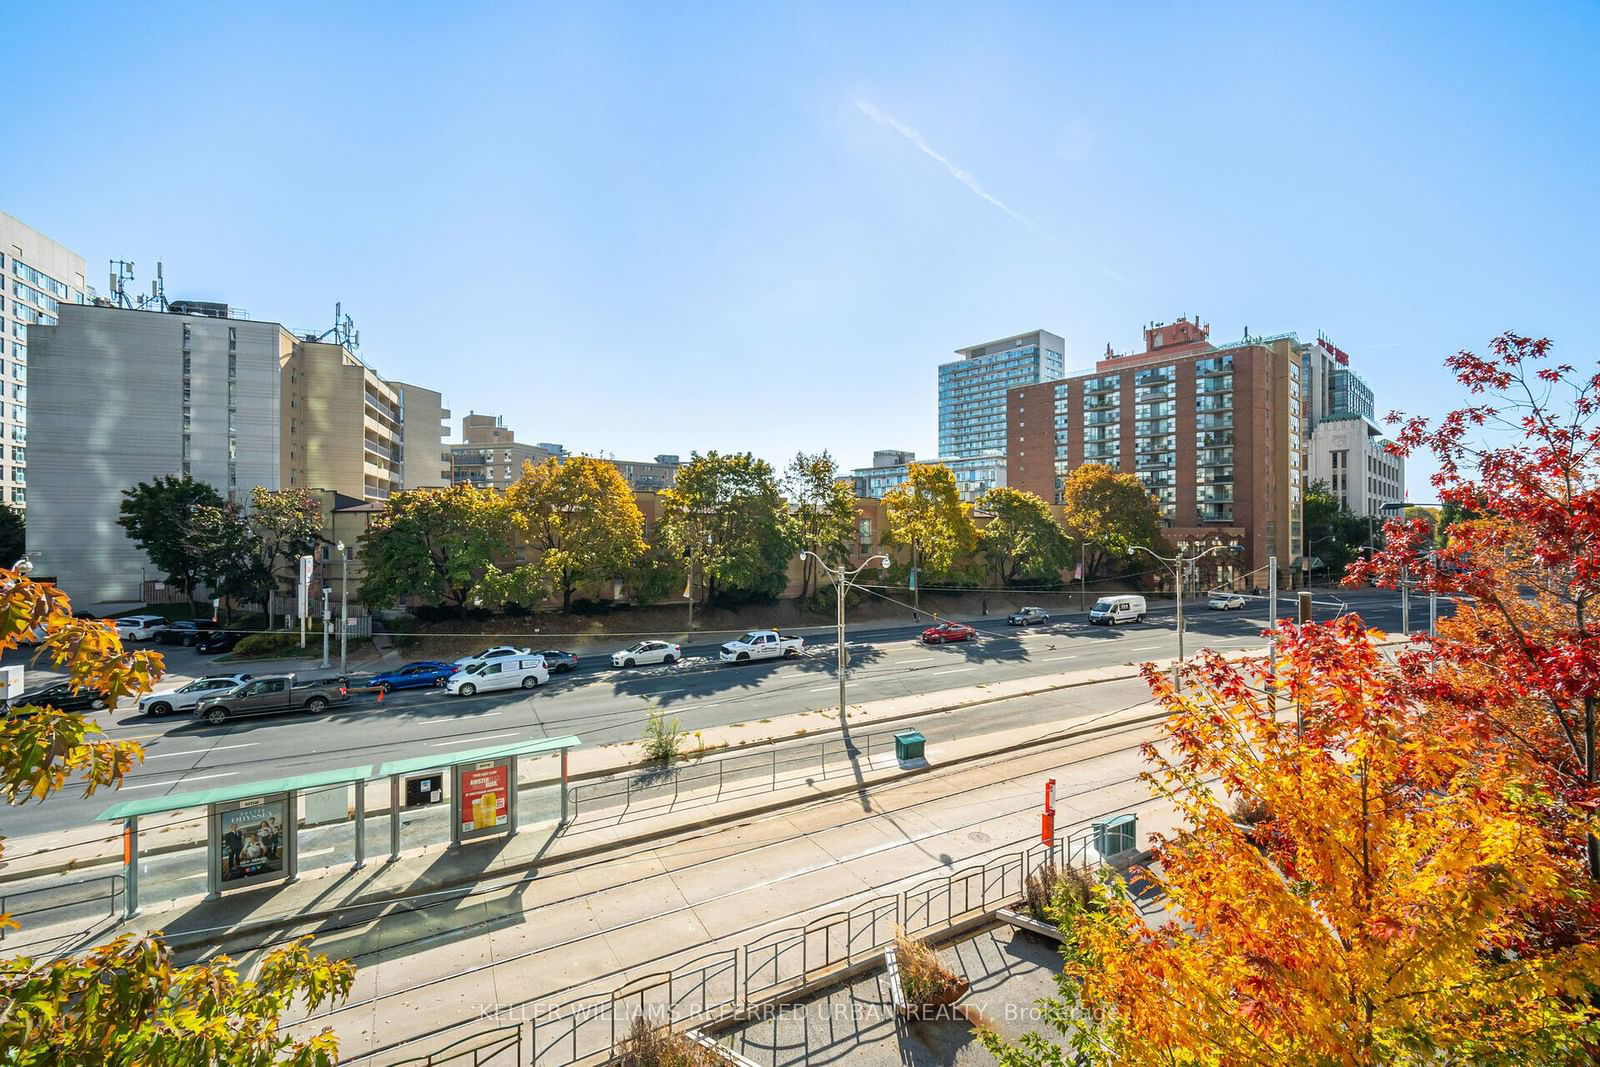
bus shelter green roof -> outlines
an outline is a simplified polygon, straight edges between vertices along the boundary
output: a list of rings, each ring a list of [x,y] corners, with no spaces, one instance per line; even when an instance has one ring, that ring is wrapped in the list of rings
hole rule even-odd
[[[108,808],[96,817],[96,821],[109,821],[219,803],[292,790],[303,791],[366,780],[372,777],[370,765],[321,771],[269,780],[238,783],[195,791],[121,802]]]
[[[582,744],[580,737],[569,735],[563,737],[531,739],[512,743],[424,756],[385,763],[379,767],[376,777],[386,777],[459,764],[477,762],[514,756],[530,755],[573,748]]]

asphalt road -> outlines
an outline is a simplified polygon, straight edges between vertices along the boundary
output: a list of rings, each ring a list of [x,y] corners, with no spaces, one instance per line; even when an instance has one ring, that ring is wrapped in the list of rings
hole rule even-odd
[[[613,670],[599,657],[537,689],[459,697],[431,689],[390,694],[382,703],[364,693],[316,718],[298,714],[243,719],[217,726],[183,717],[155,718],[125,711],[95,715],[112,738],[141,741],[146,759],[128,778],[115,799],[158,796],[319,770],[389,760],[542,736],[580,735],[587,745],[637,740],[651,706],[666,709],[687,731],[837,706],[834,643],[811,640],[804,659],[727,666],[714,660],[715,645],[690,645],[678,665]],[[851,630],[849,700],[855,703],[1036,675],[1166,658],[1177,652],[1171,607],[1140,625],[1090,627],[1081,614],[1057,619],[1045,627],[1012,628],[996,617],[965,620],[979,627],[981,636],[971,643],[924,647],[917,639],[920,625]],[[1235,612],[1209,612],[1198,602],[1186,607],[1186,652],[1205,646],[1231,650],[1259,645],[1267,614],[1261,601]],[[43,803],[5,810],[3,831],[9,838],[85,825],[113,801],[105,794],[84,800],[69,792]],[[1344,600],[1374,626],[1399,630],[1399,595],[1378,590],[1344,594],[1318,591],[1317,618],[1331,618]],[[188,650],[170,648],[168,687],[204,671],[207,660]],[[1426,627],[1426,605],[1412,604],[1412,626]]]

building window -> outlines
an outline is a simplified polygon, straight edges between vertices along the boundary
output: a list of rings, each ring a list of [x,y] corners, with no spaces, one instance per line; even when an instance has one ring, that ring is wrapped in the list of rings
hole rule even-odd
[[[11,500],[13,504],[21,504],[25,503],[25,488],[13,487],[11,490]]]

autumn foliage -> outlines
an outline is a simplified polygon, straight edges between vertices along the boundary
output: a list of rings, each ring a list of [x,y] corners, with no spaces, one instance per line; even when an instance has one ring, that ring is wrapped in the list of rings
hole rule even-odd
[[[1080,913],[1067,955],[1058,1017],[1087,1063],[1536,1063],[1581,1061],[1600,1038],[1600,1016],[1594,1004],[1600,952],[1593,943],[1548,944],[1539,916],[1588,903],[1592,889],[1548,814],[1554,800],[1514,746],[1484,752],[1468,732],[1440,735],[1414,697],[1407,666],[1386,657],[1356,617],[1332,623],[1280,629],[1276,693],[1267,692],[1267,663],[1230,663],[1209,652],[1189,666],[1183,692],[1153,669],[1145,677],[1169,715],[1170,742],[1146,747],[1149,783],[1179,811],[1187,832],[1158,842],[1150,876],[1168,895],[1172,920],[1153,927],[1123,894],[1105,893],[1105,911]],[[1061,1062],[1041,1039],[1001,1052],[1005,1063]],[[1251,828],[1236,825],[1228,811],[1239,797],[1265,807],[1269,818]]]

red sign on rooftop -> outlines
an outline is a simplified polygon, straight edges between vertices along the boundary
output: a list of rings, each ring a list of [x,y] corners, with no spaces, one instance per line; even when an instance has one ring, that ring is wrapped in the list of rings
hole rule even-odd
[[[1348,366],[1350,361],[1349,355],[1325,338],[1319,337],[1316,342],[1333,356],[1340,365]]]

